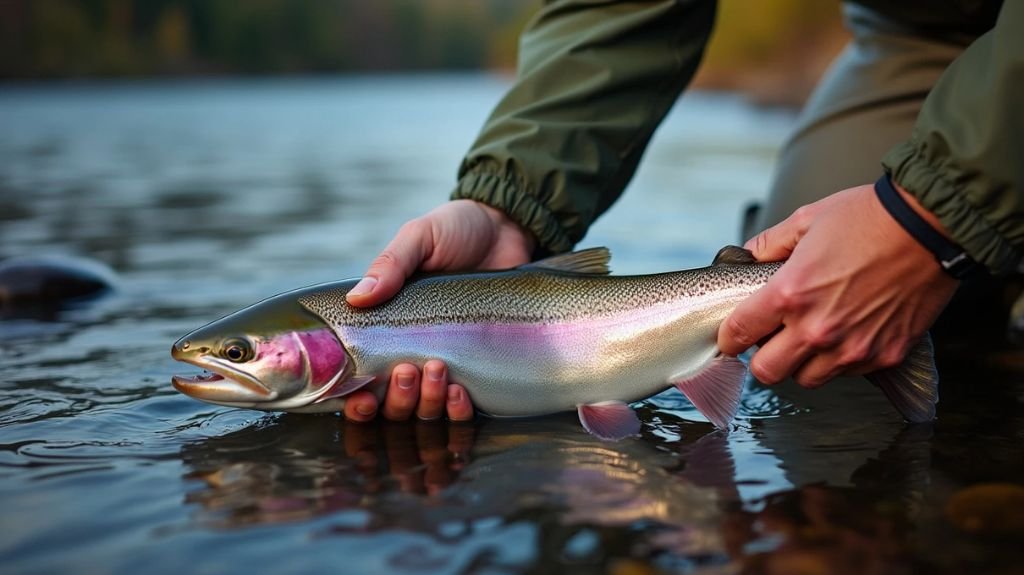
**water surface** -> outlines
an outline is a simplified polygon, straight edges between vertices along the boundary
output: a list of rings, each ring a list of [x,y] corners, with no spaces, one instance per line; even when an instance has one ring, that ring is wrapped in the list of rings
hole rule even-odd
[[[349,424],[337,416],[270,415],[205,405],[175,393],[169,376],[190,369],[169,359],[170,342],[201,324],[286,288],[358,275],[402,222],[445,200],[461,157],[506,82],[486,75],[3,87],[0,100],[0,257],[61,253],[82,255],[108,263],[120,276],[117,294],[83,308],[42,316],[7,315],[0,323],[0,534],[0,562],[4,572],[167,573],[279,572],[506,573],[540,572],[681,573],[1020,573],[1023,505],[997,483],[1021,488],[1024,471],[1024,371],[1013,352],[943,366],[943,398],[935,425],[906,426],[876,390],[857,381],[837,381],[819,392],[751,387],[735,429],[718,433],[674,390],[642,403],[643,438],[603,444],[582,432],[573,415],[525,420],[478,420],[472,424],[404,423]],[[752,108],[733,98],[699,93],[683,98],[660,131],[627,195],[591,232],[583,246],[609,245],[615,273],[638,273],[704,265],[721,245],[736,241],[741,206],[763,193],[792,115]]]

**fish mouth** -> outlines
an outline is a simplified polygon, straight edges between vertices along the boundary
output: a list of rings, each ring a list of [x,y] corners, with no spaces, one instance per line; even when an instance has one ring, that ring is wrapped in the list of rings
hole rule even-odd
[[[278,394],[265,386],[257,380],[245,373],[225,365],[202,365],[189,361],[212,372],[193,376],[172,375],[172,384],[178,391],[194,398],[214,403],[228,404],[249,403],[261,403],[275,400]]]

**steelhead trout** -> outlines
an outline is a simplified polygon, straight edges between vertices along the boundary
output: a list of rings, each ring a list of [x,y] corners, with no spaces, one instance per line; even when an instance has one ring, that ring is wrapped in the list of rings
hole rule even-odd
[[[584,427],[599,438],[616,439],[638,434],[641,424],[628,404],[675,386],[716,426],[726,428],[738,409],[746,368],[737,358],[722,355],[716,347],[717,328],[739,302],[764,285],[782,263],[756,263],[749,251],[729,245],[705,268],[638,276],[608,276],[609,251],[601,247],[558,256],[509,270],[425,276],[411,279],[395,298],[373,309],[358,309],[346,303],[345,296],[358,280],[339,281],[308,287],[271,297],[187,334],[173,345],[172,357],[208,370],[211,374],[172,379],[177,390],[201,400],[222,405],[271,411],[336,412],[343,409],[346,395],[364,387],[383,397],[391,370],[399,363],[442,359],[448,366],[450,380],[464,385],[476,409],[493,416],[531,416],[576,409]],[[937,377],[929,339],[925,338],[899,367],[869,375],[909,421],[932,420],[937,399]]]

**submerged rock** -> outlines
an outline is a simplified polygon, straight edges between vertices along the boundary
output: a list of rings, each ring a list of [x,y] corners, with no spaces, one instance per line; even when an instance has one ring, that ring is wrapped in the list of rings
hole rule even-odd
[[[946,516],[949,521],[961,530],[973,533],[987,535],[1024,535],[1024,486],[1011,483],[988,483],[971,486],[958,492],[952,496],[946,507]]]
[[[68,256],[13,257],[0,263],[0,310],[15,310],[20,308],[47,307],[59,308],[99,297],[113,290],[116,276],[111,269],[98,261]]]

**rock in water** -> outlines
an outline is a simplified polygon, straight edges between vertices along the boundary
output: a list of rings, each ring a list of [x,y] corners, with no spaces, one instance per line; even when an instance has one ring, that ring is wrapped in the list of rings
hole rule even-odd
[[[16,309],[23,306],[32,307],[61,307],[101,296],[113,289],[115,275],[111,269],[98,261],[68,256],[13,257],[0,263],[0,309]]]

